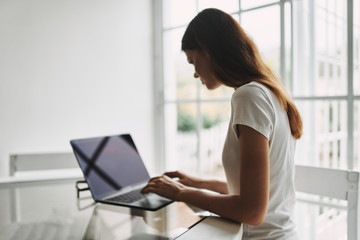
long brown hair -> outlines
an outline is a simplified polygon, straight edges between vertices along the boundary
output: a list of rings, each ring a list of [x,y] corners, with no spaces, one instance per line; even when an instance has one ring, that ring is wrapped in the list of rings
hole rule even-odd
[[[206,51],[209,55],[211,60],[212,68],[216,77],[225,85],[230,87],[237,88],[252,81],[258,82],[268,87],[275,95],[286,112],[289,120],[292,135],[295,139],[299,139],[302,134],[302,122],[301,117],[293,101],[287,93],[285,88],[279,79],[273,72],[264,62],[255,44],[249,36],[244,32],[239,23],[228,14],[220,10],[210,8],[202,11],[190,22],[182,38],[182,51],[191,50]]]

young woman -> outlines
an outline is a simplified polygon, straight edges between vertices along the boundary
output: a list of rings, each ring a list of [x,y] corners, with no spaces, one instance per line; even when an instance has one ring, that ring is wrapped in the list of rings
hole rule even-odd
[[[188,62],[194,65],[195,70],[194,77],[199,78],[209,90],[215,89],[222,85],[235,89],[231,101],[231,116],[222,156],[227,182],[223,182],[215,180],[205,180],[189,176],[180,172],[168,172],[161,176],[152,178],[144,189],[143,193],[152,192],[179,201],[186,202],[224,217],[244,224],[243,239],[296,239],[295,227],[293,221],[293,211],[295,203],[294,174],[294,160],[295,140],[300,138],[302,134],[302,123],[300,114],[279,80],[264,62],[256,46],[234,19],[226,13],[216,9],[206,9],[198,14],[190,23],[182,39],[182,49],[186,54]],[[221,194],[213,194],[200,189],[208,189]]]

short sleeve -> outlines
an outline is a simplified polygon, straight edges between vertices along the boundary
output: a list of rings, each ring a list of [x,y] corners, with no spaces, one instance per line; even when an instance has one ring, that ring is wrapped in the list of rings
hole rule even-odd
[[[274,122],[274,110],[270,100],[266,94],[263,89],[258,86],[254,85],[244,85],[236,90],[233,95],[231,100],[232,104],[232,126],[238,138],[239,134],[236,125],[245,125],[252,128],[257,131],[263,135],[269,140],[273,130]]]

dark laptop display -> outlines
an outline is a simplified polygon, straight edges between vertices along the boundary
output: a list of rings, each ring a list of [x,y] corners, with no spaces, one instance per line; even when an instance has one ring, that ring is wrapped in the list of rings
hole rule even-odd
[[[98,137],[82,139],[72,140],[70,142],[81,169],[88,184],[95,201],[126,206],[134,207],[151,210],[155,210],[171,202],[170,200],[154,194],[146,195],[143,199],[133,202],[128,200],[123,203],[117,196],[137,189],[138,192],[148,181],[150,177],[138,152],[134,142],[129,134],[122,134],[124,135]]]

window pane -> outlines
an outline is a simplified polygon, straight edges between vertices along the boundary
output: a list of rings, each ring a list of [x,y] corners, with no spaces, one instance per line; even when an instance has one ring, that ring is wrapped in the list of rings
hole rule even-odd
[[[224,171],[222,165],[222,152],[225,139],[227,133],[230,115],[231,108],[230,107],[230,99],[229,102],[223,103],[201,103],[201,108],[202,124],[200,132],[199,160],[200,158],[199,168],[202,173],[208,175],[220,177],[224,177]]]
[[[303,137],[297,142],[295,159],[296,163],[315,166],[347,169],[347,152],[347,106],[346,101],[333,101],[298,101],[296,104],[301,114],[303,122]]]
[[[188,104],[165,104],[165,140],[166,146],[165,150],[166,170],[186,170],[194,171],[197,167],[198,158],[197,149],[198,142],[196,129],[197,127],[197,107],[195,103]]]
[[[220,177],[224,177],[224,172],[222,166],[222,150],[228,127],[230,112],[230,101],[225,103],[218,103],[214,102],[208,103],[200,103],[198,110],[197,103],[175,104],[166,104],[165,109],[165,135],[166,149],[165,156],[167,161],[166,166],[167,170],[174,170],[176,169],[196,174],[205,174]],[[199,111],[202,113],[200,118]]]
[[[274,70],[276,74],[280,76],[280,43],[281,45],[280,36],[280,9],[278,5],[265,8],[246,12],[241,15],[241,22],[242,26],[247,33],[252,37],[259,49],[259,50],[264,57],[267,64]],[[259,19],[264,19],[264,16],[268,20],[264,21],[259,21]]]
[[[195,99],[197,92],[196,81],[193,76],[194,70],[193,66],[188,63],[185,54],[181,50],[181,41],[185,28],[181,28],[173,30],[164,32],[163,48],[164,56],[164,64],[163,62],[164,70],[164,97],[166,101],[170,100],[181,99]]]
[[[225,0],[227,1],[221,0],[199,0],[199,11],[200,11],[206,8],[217,8],[229,13],[231,13],[235,12],[239,10],[239,1],[237,0]]]
[[[174,27],[181,25],[184,25],[191,21],[191,20],[196,14],[196,1],[194,0],[165,0],[167,1],[162,1],[163,9],[163,24],[165,28]]]
[[[346,25],[347,21],[346,16],[346,1],[325,1],[327,2],[307,0],[307,4],[302,5],[301,3],[296,4],[297,8],[295,16],[295,35],[294,39],[295,43],[295,66],[297,66],[294,83],[294,94],[300,96],[322,96],[347,95],[347,44],[346,35],[347,37]],[[313,7],[313,11],[309,11]]]
[[[270,3],[279,2],[278,0],[242,0],[241,3],[241,9],[243,10],[251,8],[256,7],[263,5],[270,4]]]
[[[359,169],[360,165],[360,101],[355,101],[354,106],[354,167],[355,169]]]
[[[354,3],[354,79],[354,92],[356,95],[360,95],[360,44],[360,0],[355,0]]]

